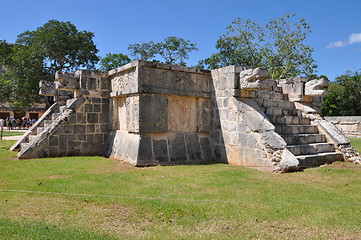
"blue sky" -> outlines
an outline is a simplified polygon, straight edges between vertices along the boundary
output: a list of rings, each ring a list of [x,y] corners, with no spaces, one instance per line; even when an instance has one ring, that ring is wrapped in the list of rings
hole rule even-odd
[[[319,66],[318,73],[328,76],[331,80],[349,70],[357,70],[361,68],[361,0],[332,1],[316,0],[295,1],[291,0],[267,0],[249,1],[239,0],[221,1],[185,0],[181,1],[163,0],[157,0],[117,1],[113,0],[91,1],[64,0],[60,1],[44,0],[17,0],[0,0],[0,20],[1,24],[0,39],[9,42],[14,42],[19,34],[27,30],[34,30],[51,19],[62,21],[70,21],[80,30],[92,31],[95,35],[94,40],[99,50],[99,55],[103,56],[107,53],[121,53],[129,55],[127,48],[129,44],[140,43],[151,41],[160,41],[169,36],[181,37],[196,43],[200,51],[191,54],[187,64],[192,65],[216,52],[215,45],[216,41],[225,31],[225,27],[238,17],[242,19],[250,19],[264,25],[268,20],[276,18],[288,13],[295,13],[298,18],[305,18],[307,23],[311,26],[312,33],[308,36],[307,44],[315,48],[313,56]]]

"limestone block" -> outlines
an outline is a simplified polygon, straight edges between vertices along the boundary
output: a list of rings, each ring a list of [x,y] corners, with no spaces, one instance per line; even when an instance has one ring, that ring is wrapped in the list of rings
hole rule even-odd
[[[86,113],[77,112],[76,115],[76,122],[79,123],[85,123],[83,124],[87,123]]]
[[[223,131],[218,130],[214,130],[216,131],[212,131],[210,134],[210,137],[215,144],[219,145],[223,145],[224,143],[222,132]]]
[[[55,75],[55,81],[56,89],[61,90],[78,90],[80,87],[79,83],[79,79],[75,74],[71,73],[66,73],[68,72],[62,73],[64,72],[57,71]]]
[[[282,87],[283,93],[288,94],[288,96],[290,101],[301,101],[304,95],[304,83],[308,81],[309,80],[308,78],[300,77],[293,77],[295,78],[282,79],[278,81],[280,86]]]
[[[140,108],[140,96],[128,96],[126,99],[126,115],[125,113],[126,119],[126,124],[128,132],[139,132],[140,130],[140,125],[139,127],[140,122],[140,118],[139,114]],[[124,124],[124,118],[119,120],[123,122],[122,124]],[[124,117],[123,112],[119,112],[123,115]]]
[[[152,141],[150,137],[148,136],[141,136],[140,138],[139,149],[137,159],[137,166],[144,166],[155,165],[154,160],[153,152],[152,147]]]
[[[169,152],[169,159],[171,164],[178,163],[184,163],[188,161],[184,134],[180,133],[170,133],[168,138]]]
[[[59,93],[58,92],[55,88],[55,83],[50,81],[40,81],[39,84],[39,95],[46,96],[55,96]]]
[[[198,112],[196,116],[198,116],[198,132],[210,132],[211,130],[211,118],[212,120],[211,113],[211,101],[210,99],[206,99],[198,98],[197,103],[198,103],[197,110]]]
[[[74,134],[78,134],[80,135],[85,134],[86,125],[81,124],[77,124],[75,128],[74,126]]]
[[[281,160],[279,163],[279,171],[284,172],[294,171],[298,170],[299,166],[299,162],[297,158],[287,149],[284,149],[281,156]]]
[[[285,148],[287,144],[281,136],[274,131],[263,131],[265,132],[260,132],[259,135],[261,142],[266,148],[277,149],[281,149]]]
[[[133,93],[137,92],[138,86],[137,77],[137,73],[136,68],[131,68],[118,74],[111,77],[111,91],[114,92],[119,92],[119,94],[124,94]]]
[[[200,143],[199,141],[198,134],[185,134],[186,147],[187,149],[188,158],[191,163],[200,162],[202,158],[201,153]]]
[[[50,136],[49,139],[49,146],[58,146],[59,144],[59,137],[57,136]]]
[[[201,92],[205,92],[210,93],[211,91],[212,79],[210,74],[197,74],[196,77],[197,77],[196,82],[196,89]]]
[[[200,140],[201,151],[202,161],[205,162],[209,162],[217,160],[217,161],[221,161],[225,162],[226,160],[225,155],[225,151],[219,148],[216,149],[218,149],[220,153],[218,158],[215,158],[214,154],[213,153],[213,149],[209,138],[207,137],[201,137],[200,135],[199,142]]]
[[[344,134],[333,124],[332,123],[325,120],[320,120],[316,122],[318,123],[317,124],[320,130],[321,130],[326,134],[328,138],[332,139],[332,140],[336,145],[340,145],[349,144],[350,142]]]
[[[113,115],[112,113],[113,119],[113,129],[120,130],[126,130],[127,128],[126,101],[126,97],[116,97],[112,99],[113,101]]]
[[[329,84],[329,81],[326,79],[322,78],[320,79],[316,79],[307,81],[305,84],[305,95],[312,96],[326,96],[328,93],[327,88]]]
[[[197,99],[193,97],[179,96],[172,95],[168,97],[168,107],[166,110],[168,113],[168,131],[173,132],[178,132],[193,133],[197,132],[197,123],[198,125],[197,116],[198,109],[197,106]],[[207,116],[201,116],[202,120],[207,120],[203,118]],[[205,108],[205,115],[207,114],[207,110]]]
[[[238,84],[240,89],[254,90],[259,89],[267,89],[271,86],[276,84],[277,83],[273,80],[266,80],[269,79],[269,74],[266,68],[257,68],[255,69],[248,69],[240,72],[239,75],[239,84]]]
[[[168,132],[168,98],[166,95],[156,94],[151,94],[149,95],[140,95],[139,112],[140,125],[139,126],[139,132]],[[127,116],[129,113],[127,105]],[[129,119],[127,117],[127,122]]]
[[[98,113],[87,113],[87,123],[98,123]]]
[[[235,73],[228,73],[226,76],[226,89],[233,89],[237,88],[237,77]]]
[[[154,156],[155,163],[164,164],[169,164],[168,149],[168,145],[166,140],[164,139],[153,139],[152,144],[153,144],[153,148]]]

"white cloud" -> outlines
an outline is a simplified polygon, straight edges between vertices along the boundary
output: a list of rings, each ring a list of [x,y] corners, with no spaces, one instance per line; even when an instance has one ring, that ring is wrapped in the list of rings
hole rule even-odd
[[[337,42],[333,42],[328,45],[327,48],[332,48],[341,47],[347,45],[347,43],[343,41],[335,41]]]
[[[361,33],[354,33],[350,35],[349,38],[349,39],[348,43],[351,44],[361,42]]]
[[[351,35],[350,33],[348,40],[346,41],[341,41],[331,42],[328,46],[327,44],[326,48],[333,48],[342,47],[347,45],[351,45],[352,44],[361,42],[361,33],[352,33]]]

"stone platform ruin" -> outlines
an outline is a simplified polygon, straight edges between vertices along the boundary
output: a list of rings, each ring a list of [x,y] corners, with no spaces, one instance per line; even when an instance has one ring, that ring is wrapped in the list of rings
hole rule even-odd
[[[40,82],[40,94],[55,96],[57,101],[10,150],[20,150],[17,156],[21,159],[66,156],[80,156],[99,155],[127,161],[136,166],[191,164],[219,162],[255,168],[263,171],[284,172],[344,160],[360,162],[360,158],[350,145],[350,141],[331,123],[323,119],[318,113],[318,108],[322,102],[322,98],[327,92],[324,88],[329,83],[323,79],[315,80],[300,78],[270,80],[266,70],[261,68],[247,70],[238,66],[230,66],[210,71],[173,65],[138,60],[108,72],[81,70],[74,73],[56,73],[55,82]]]

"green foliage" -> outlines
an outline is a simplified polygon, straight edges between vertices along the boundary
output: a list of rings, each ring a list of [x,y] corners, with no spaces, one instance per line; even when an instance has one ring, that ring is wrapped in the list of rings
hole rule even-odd
[[[182,39],[184,38],[179,38],[170,36],[163,40],[162,42],[158,43],[158,52],[161,57],[165,60],[165,63],[176,64],[185,65],[184,59],[188,59],[188,56],[191,51],[198,50],[196,47],[196,44],[192,43],[188,40]]]
[[[7,72],[0,76],[0,83],[1,81],[0,90],[1,102],[9,101],[14,109],[21,110],[35,102],[39,102],[41,98],[38,93],[38,86],[39,80],[51,79],[51,73],[45,68],[43,68],[43,55],[35,50],[33,46],[13,45],[11,55],[7,61]]]
[[[162,42],[156,43],[152,41],[147,43],[139,44],[133,44],[129,45],[128,49],[131,53],[131,55],[138,59],[145,60],[150,60],[154,58],[158,55],[163,58],[165,63],[185,65],[186,64],[184,60],[189,58],[189,53],[195,50],[199,50],[196,48],[196,44],[192,43],[188,40],[181,38],[172,36],[165,38]]]
[[[108,71],[122,66],[130,62],[131,61],[129,57],[120,53],[119,54],[115,54],[107,53],[105,57],[100,59],[100,66],[101,64],[100,70],[104,71]]]
[[[69,22],[62,22],[55,20],[50,20],[41,27],[34,31],[26,31],[18,36],[17,43],[23,45],[32,46],[36,52],[44,56],[44,62],[52,72],[65,69],[69,71],[77,69],[81,67],[92,68],[99,60],[98,56],[96,55],[98,51],[93,41],[94,34],[87,31],[78,31],[75,25]]]
[[[216,47],[219,52],[204,60],[199,62],[211,69],[217,68],[229,65],[240,65],[248,68],[267,67],[273,79],[277,79],[302,75],[311,75],[316,67],[314,59],[312,57],[313,48],[303,43],[310,32],[310,28],[306,21],[302,18],[297,21],[293,20],[294,15],[287,14],[279,18],[270,20],[269,23],[263,26],[250,20],[243,21],[239,18],[235,20],[227,27],[227,31],[217,40]]]
[[[19,35],[15,45],[11,45],[11,50],[3,47],[7,44],[3,42],[0,43],[0,53],[6,52],[5,57],[1,57],[0,61],[6,64],[7,69],[7,73],[0,76],[0,97],[2,102],[7,101],[17,110],[21,110],[37,102],[45,100],[38,95],[38,85],[40,80],[52,80],[54,75],[55,71],[62,70],[72,71],[83,67],[92,68],[99,60],[96,54],[98,51],[92,40],[94,34],[86,31],[78,31],[74,25],[69,22],[60,22],[55,20],[51,20],[34,31],[27,31]]]
[[[152,41],[149,42],[141,44],[130,44],[128,48],[128,49],[131,53],[131,55],[137,59],[144,60],[149,60],[153,59],[158,52],[158,48],[157,44]]]
[[[328,116],[361,116],[361,72],[359,71],[353,72],[349,71],[345,74],[337,77],[335,82],[331,83],[328,88],[328,95],[324,97],[323,105],[321,109],[323,115]]]

